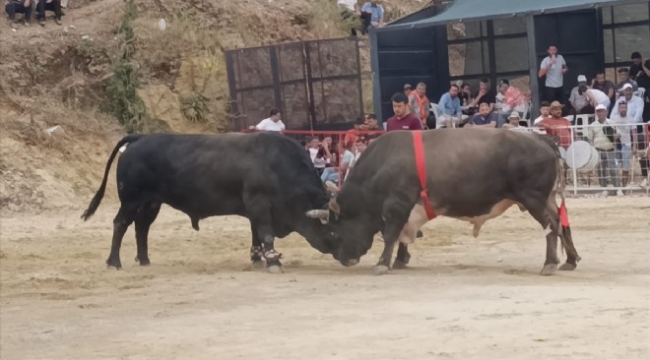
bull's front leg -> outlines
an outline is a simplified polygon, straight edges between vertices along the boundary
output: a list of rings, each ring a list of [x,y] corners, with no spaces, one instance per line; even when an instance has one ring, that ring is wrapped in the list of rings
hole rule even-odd
[[[261,268],[265,265],[264,254],[264,249],[262,245],[262,242],[260,238],[257,233],[257,229],[254,223],[251,220],[252,245],[250,251],[250,256],[252,267],[256,269]]]
[[[258,239],[262,239],[262,245],[263,255],[266,260],[267,270],[272,273],[283,273],[282,265],[280,261],[282,254],[278,252],[274,249],[274,242],[275,238],[272,225],[271,207],[266,196],[245,190],[244,201],[248,211],[248,217],[252,224],[254,235]]]
[[[384,207],[384,216],[385,221],[384,238],[384,248],[379,260],[374,269],[374,273],[377,275],[381,275],[387,273],[390,268],[390,264],[395,245],[399,238],[406,223],[407,223],[410,212],[409,206],[394,200],[388,200]]]
[[[397,254],[394,261],[393,266],[394,269],[405,269],[409,262],[411,257],[408,251],[408,245],[401,242],[398,245],[398,247]]]

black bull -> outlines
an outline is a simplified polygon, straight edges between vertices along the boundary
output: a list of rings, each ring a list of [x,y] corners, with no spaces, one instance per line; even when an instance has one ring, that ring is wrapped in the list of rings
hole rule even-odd
[[[555,271],[559,262],[557,254],[558,235],[567,254],[567,261],[559,270],[574,270],[580,258],[573,244],[569,226],[561,226],[556,199],[556,193],[563,197],[564,182],[561,157],[556,144],[545,136],[492,129],[442,129],[422,132],[425,157],[428,195],[436,214],[468,221],[474,225],[474,236],[478,236],[481,226],[488,220],[502,214],[513,205],[518,205],[522,211],[528,211],[547,233],[547,252],[542,274],[549,275]],[[406,244],[414,241],[416,231],[428,221],[420,195],[421,188],[416,168],[412,132],[396,131],[383,135],[368,147],[357,161],[336,198],[330,201],[328,210],[314,209],[307,214],[327,222],[339,238],[338,253],[333,255],[345,266],[354,265],[372,246],[374,234],[383,232],[384,250],[374,271],[379,274],[388,272],[395,243],[399,241],[399,247],[394,267],[405,267],[410,257]]]
[[[101,186],[82,217],[85,221],[92,216],[98,207],[104,194],[111,164],[121,146],[128,145],[117,163],[117,186],[121,206],[114,220],[112,247],[106,263],[119,269],[121,265],[119,253],[123,236],[131,223],[135,222],[137,250],[137,260],[142,265],[148,265],[148,232],[163,203],[183,212],[189,216],[194,229],[199,231],[199,220],[210,216],[227,215],[239,215],[249,218],[252,232],[251,259],[255,265],[262,264],[264,258],[271,272],[281,272],[280,254],[274,248],[274,237],[284,237],[294,231],[303,235],[312,246],[323,253],[333,253],[332,236],[320,221],[304,216],[309,209],[327,207],[328,195],[310,160],[308,153],[295,141],[277,133],[235,134],[237,133],[216,135],[128,135],[118,142],[109,157]]]

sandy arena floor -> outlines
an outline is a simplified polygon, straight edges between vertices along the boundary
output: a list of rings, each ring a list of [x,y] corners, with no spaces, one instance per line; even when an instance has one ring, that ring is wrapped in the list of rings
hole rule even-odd
[[[248,268],[249,227],[245,218],[225,217],[204,220],[198,233],[191,229],[189,218],[165,206],[150,234],[150,268],[135,264],[135,241],[131,226],[122,248],[123,270],[106,269],[104,262],[108,254],[116,204],[103,204],[96,216],[84,224],[79,218],[81,211],[1,219],[1,359],[129,359],[355,359],[466,359],[548,359],[555,356],[570,359],[650,359],[650,197],[615,199],[574,199],[568,203],[576,246],[583,259],[574,273],[559,272],[550,277],[538,276],[546,250],[542,232],[532,218],[514,209],[487,224],[478,240],[471,236],[471,225],[450,219],[438,219],[425,226],[425,237],[412,246],[411,268],[375,278],[370,272],[383,245],[379,242],[358,266],[346,269],[327,256],[321,255],[296,234],[278,242],[278,249],[285,254],[285,274],[275,275]]]

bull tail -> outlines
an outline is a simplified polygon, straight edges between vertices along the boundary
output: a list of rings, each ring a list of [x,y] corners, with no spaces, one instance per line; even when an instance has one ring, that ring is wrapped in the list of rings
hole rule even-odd
[[[100,187],[94,196],[90,203],[88,207],[84,212],[81,217],[84,221],[88,220],[95,212],[99,206],[103,197],[104,196],[107,182],[107,178],[113,161],[119,150],[123,145],[127,144],[132,143],[138,140],[142,135],[127,135],[120,140],[116,145],[111,153],[105,168],[103,179]]]

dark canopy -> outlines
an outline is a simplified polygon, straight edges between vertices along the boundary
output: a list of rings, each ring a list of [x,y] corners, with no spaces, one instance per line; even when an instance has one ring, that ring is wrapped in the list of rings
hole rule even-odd
[[[379,29],[378,32],[392,30],[428,27],[456,22],[472,22],[490,19],[506,18],[516,16],[535,15],[545,13],[553,13],[587,9],[598,6],[619,5],[633,3],[647,2],[650,0],[488,0],[455,0],[445,11],[438,15],[425,19],[409,22],[390,25],[383,29]]]

